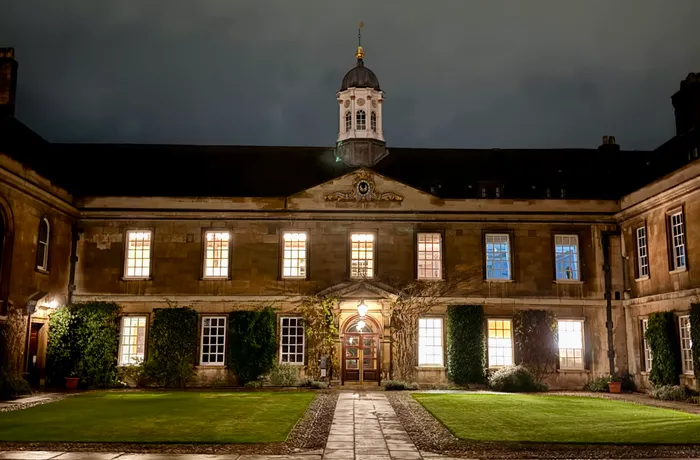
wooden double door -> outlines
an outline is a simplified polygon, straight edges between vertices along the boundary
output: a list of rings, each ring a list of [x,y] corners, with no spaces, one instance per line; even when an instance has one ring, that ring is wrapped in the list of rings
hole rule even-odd
[[[379,334],[371,332],[346,332],[343,341],[343,383],[348,382],[380,382],[380,341]]]

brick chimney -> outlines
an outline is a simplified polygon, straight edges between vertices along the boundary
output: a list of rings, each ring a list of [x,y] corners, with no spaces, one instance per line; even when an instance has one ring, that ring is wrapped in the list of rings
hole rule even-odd
[[[14,57],[14,48],[0,48],[0,116],[14,116],[17,78],[17,72],[18,64]]]
[[[672,102],[675,111],[676,135],[681,135],[686,133],[693,129],[700,129],[700,73],[690,73],[680,84],[680,90],[672,96]]]
[[[620,151],[620,147],[616,142],[615,136],[605,135],[602,139],[602,144],[598,148],[599,151],[610,151],[610,152],[614,151],[618,152]]]

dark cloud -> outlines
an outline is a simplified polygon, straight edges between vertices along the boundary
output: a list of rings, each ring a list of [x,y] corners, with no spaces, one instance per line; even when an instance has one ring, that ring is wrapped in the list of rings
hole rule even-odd
[[[585,2],[555,0],[421,1],[397,0],[340,2],[335,0],[257,1],[124,0],[109,2],[35,0],[6,3],[0,17],[0,46],[14,46],[20,62],[17,117],[51,141],[285,145],[333,145],[338,127],[335,94],[346,71],[354,64],[355,26],[360,19],[367,23],[363,33],[367,65],[376,72],[387,95],[384,109],[386,138],[390,146],[445,147],[595,147],[603,134],[614,134],[625,149],[652,149],[673,135],[673,113],[669,98],[689,71],[700,71],[700,42],[695,34],[700,7],[698,0],[589,0]]]

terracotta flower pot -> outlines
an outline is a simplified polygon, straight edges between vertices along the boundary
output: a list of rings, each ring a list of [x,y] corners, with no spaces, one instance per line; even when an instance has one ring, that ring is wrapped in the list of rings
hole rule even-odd
[[[66,389],[76,389],[80,378],[74,377],[65,377],[65,383]]]
[[[621,393],[621,382],[608,382],[608,386],[610,394],[611,393]]]

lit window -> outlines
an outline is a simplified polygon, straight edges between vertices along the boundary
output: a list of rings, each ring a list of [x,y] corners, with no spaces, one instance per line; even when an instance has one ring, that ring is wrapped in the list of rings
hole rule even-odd
[[[119,349],[119,365],[127,365],[136,364],[144,360],[145,356],[145,345],[147,316],[126,316],[121,318],[121,329]]]
[[[150,275],[152,240],[152,232],[149,230],[128,230],[127,235],[125,277],[130,278],[148,278]]]
[[[419,357],[418,364],[421,366],[443,366],[443,349],[442,318],[419,318]]]
[[[578,235],[555,235],[555,254],[556,280],[579,280],[579,260],[578,239]]]
[[[507,319],[488,319],[488,367],[498,367],[509,366],[513,364],[513,349],[511,320]]]
[[[558,341],[560,369],[584,369],[583,352],[583,321],[579,320],[560,320],[557,322],[558,334]]]
[[[307,234],[303,232],[285,232],[283,235],[283,259],[282,276],[285,278],[305,278],[306,274],[307,246],[306,247]]]
[[[418,261],[417,262],[417,275],[418,279],[442,279],[442,270],[441,233],[419,233],[417,244],[418,245],[417,252]]]
[[[681,354],[683,374],[693,374],[694,372],[693,356],[692,351],[691,325],[689,316],[680,316],[679,321]]]
[[[372,111],[371,114],[370,121],[371,129],[374,133],[375,132],[377,131],[377,121],[376,112]]]
[[[487,198],[487,191],[486,187],[481,186],[481,197],[483,198]]]
[[[670,221],[672,241],[671,240],[672,252],[672,266],[673,270],[685,268],[686,264],[686,254],[685,250],[683,213],[681,211],[670,216]]]
[[[347,132],[351,131],[352,127],[352,117],[350,112],[348,110],[345,115],[345,131]]]
[[[299,317],[283,317],[280,319],[281,323],[280,362],[300,365],[304,365],[304,348],[305,340],[303,319]]]
[[[202,329],[201,356],[200,365],[224,365],[225,344],[226,332],[226,317],[204,317],[202,320]]]
[[[351,236],[351,278],[373,278],[374,272],[374,234],[370,233],[353,233]]]
[[[230,233],[227,231],[205,231],[205,254],[204,277],[209,278],[227,278],[229,274]]]
[[[649,277],[649,266],[646,231],[646,227],[640,227],[636,229],[637,243],[637,251],[638,273],[638,278]]]
[[[501,187],[497,186],[496,188],[495,186],[495,196],[496,198],[500,198],[501,196]]]
[[[509,234],[485,234],[486,270],[486,279],[491,280],[507,280],[511,279],[511,270],[510,255],[509,238]]]
[[[648,328],[648,319],[641,319],[641,328],[642,332],[641,336],[643,353],[644,364],[644,370],[648,372],[651,371],[653,358],[648,342],[645,336],[646,332]]]
[[[48,271],[49,242],[50,232],[50,225],[48,219],[42,217],[39,227],[37,243],[37,251],[36,260],[37,268],[41,270]]]
[[[357,112],[356,129],[359,130],[365,130],[366,128],[366,114],[364,110],[358,110]]]

